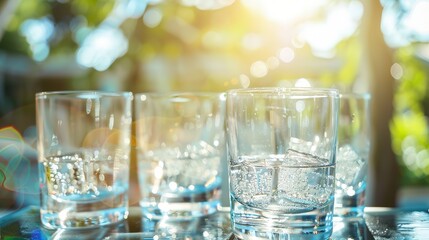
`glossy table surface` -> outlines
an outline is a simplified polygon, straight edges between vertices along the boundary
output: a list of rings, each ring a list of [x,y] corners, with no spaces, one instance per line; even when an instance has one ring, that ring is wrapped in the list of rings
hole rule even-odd
[[[49,230],[41,227],[38,207],[28,207],[15,211],[9,212],[0,217],[0,239],[7,239],[11,240],[20,239],[228,239],[235,239],[230,229],[229,208],[223,208],[217,213],[207,217],[185,221],[174,221],[170,220],[152,221],[142,217],[140,207],[130,207],[130,217],[124,222],[112,226],[81,230]],[[364,219],[349,221],[335,221],[332,239],[429,239],[429,213],[427,209],[417,210],[404,210],[388,208],[366,208]]]

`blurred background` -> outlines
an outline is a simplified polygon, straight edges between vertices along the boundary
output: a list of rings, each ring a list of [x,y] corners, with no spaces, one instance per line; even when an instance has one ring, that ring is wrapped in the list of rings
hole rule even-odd
[[[372,152],[367,200],[369,206],[429,207],[429,136],[428,132],[429,98],[429,13],[429,0],[224,0],[0,0],[0,208],[15,208],[30,204],[38,204],[38,187],[34,93],[43,91],[88,90],[146,92],[189,91],[224,91],[235,88],[271,86],[303,86],[334,87],[343,91],[370,92],[372,96]],[[131,196],[131,204],[137,204],[137,196]]]

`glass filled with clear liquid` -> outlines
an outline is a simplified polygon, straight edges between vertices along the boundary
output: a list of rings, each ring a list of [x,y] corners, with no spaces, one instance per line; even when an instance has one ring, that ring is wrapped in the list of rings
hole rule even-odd
[[[342,93],[340,96],[339,124],[337,160],[335,203],[334,213],[336,217],[352,219],[356,217],[361,218],[363,216],[365,205],[365,196],[367,185],[370,145],[370,129],[371,125],[370,112],[370,95],[366,93]]]
[[[229,176],[232,230],[239,239],[327,239],[332,235],[335,180],[335,156],[337,136],[338,92],[332,89],[270,88],[256,88],[229,91],[227,97],[227,155],[229,162]]]
[[[138,155],[138,170],[141,196],[140,204],[145,217],[156,219],[166,218],[187,219],[208,215],[216,212],[220,204],[221,185],[222,181],[221,174],[222,160],[224,156],[224,128],[225,94],[213,93],[167,93],[163,94],[149,93],[136,94],[135,102],[137,151]]]
[[[90,228],[116,223],[128,218],[128,196],[131,126],[131,109],[132,93],[72,92],[45,92],[36,95],[37,122],[38,131],[39,173],[41,196],[41,221],[47,228]]]

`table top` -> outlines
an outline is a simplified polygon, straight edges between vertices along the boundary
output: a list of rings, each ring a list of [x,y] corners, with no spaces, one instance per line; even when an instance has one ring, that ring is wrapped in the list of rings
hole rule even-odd
[[[194,219],[187,221],[175,221],[171,220],[153,221],[142,217],[140,207],[131,207],[129,219],[113,226],[82,230],[68,230],[60,229],[55,231],[46,229],[41,226],[38,206],[31,206],[16,211],[12,211],[0,218],[0,239],[132,239],[224,239],[233,240],[234,237],[230,229],[229,208],[221,208],[218,213],[202,218]],[[332,239],[429,239],[429,210],[405,210],[389,208],[376,208],[370,207],[365,209],[364,218],[351,221],[335,221]]]

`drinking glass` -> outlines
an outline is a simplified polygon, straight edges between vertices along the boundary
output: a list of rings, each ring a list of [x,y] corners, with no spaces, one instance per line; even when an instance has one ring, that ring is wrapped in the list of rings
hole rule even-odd
[[[360,218],[355,221],[336,221],[334,225],[333,233],[331,237],[332,239],[351,240],[361,240],[374,239],[374,237],[369,230],[364,219]]]
[[[346,93],[340,95],[339,126],[336,177],[335,203],[334,214],[339,217],[362,217],[365,205],[365,192],[367,184],[368,166],[368,162],[370,151],[370,95],[366,93],[361,94],[357,93]]]
[[[127,218],[128,214],[128,194],[131,128],[132,120],[132,94],[127,92],[121,93],[109,93],[90,91],[68,91],[66,92],[44,92],[36,94],[36,116],[38,135],[39,174],[41,194],[41,222],[48,228],[88,228],[115,223]]]
[[[336,89],[299,88],[255,88],[233,90],[229,91],[227,97],[227,145],[229,165],[231,216],[233,232],[238,238],[247,239],[259,238],[276,239],[327,239],[332,233],[332,223],[335,183],[335,158],[337,139],[338,103],[339,95]]]
[[[225,148],[224,133],[225,99],[225,93],[142,93],[136,95],[135,103],[136,125],[136,137],[138,149],[138,171],[141,195],[140,205],[146,218],[159,219],[165,217],[183,219],[207,215],[215,212],[220,204],[221,182],[221,163]]]

